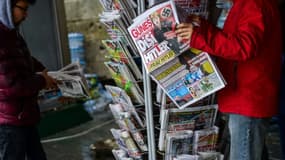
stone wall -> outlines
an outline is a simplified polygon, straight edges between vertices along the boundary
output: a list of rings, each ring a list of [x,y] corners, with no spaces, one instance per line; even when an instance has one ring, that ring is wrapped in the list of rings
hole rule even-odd
[[[110,75],[107,69],[103,63],[105,59],[106,50],[102,48],[101,40],[108,38],[104,25],[99,22],[98,14],[102,12],[102,8],[99,0],[64,0],[67,23],[67,28],[68,32],[79,32],[85,35],[85,50],[86,64],[87,62],[86,69],[86,73],[96,73],[98,76],[103,77],[110,78]]]

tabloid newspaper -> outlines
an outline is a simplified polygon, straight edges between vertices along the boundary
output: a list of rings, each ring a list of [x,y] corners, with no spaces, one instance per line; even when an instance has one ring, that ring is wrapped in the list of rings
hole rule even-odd
[[[65,97],[79,98],[84,97],[88,97],[90,96],[88,88],[87,82],[83,74],[82,68],[78,62],[74,62],[64,67],[58,71],[52,71],[48,72],[48,75],[55,79],[57,81],[57,85],[61,92],[61,95]]]
[[[157,83],[176,105],[180,109],[184,108],[196,102],[225,87],[225,82],[223,78],[215,64],[212,60],[208,53],[189,48],[189,41],[186,42],[181,40],[176,36],[175,29],[176,26],[179,22],[174,2],[172,0],[156,5],[134,19],[134,23],[128,28],[129,33],[137,47],[144,66],[152,78]]]
[[[207,106],[193,107],[182,109],[171,109],[162,111],[162,115],[160,130],[158,146],[159,146],[159,150],[164,151],[165,149],[165,134],[179,131],[192,130],[198,130],[210,128],[213,126],[216,118],[217,110],[218,106],[216,105],[205,105]]]
[[[218,69],[210,57],[206,52],[199,53],[197,55],[191,52],[185,52],[180,55],[169,62],[164,64],[165,65],[161,67],[152,72],[151,75],[152,79],[157,82],[172,101],[176,104],[178,108],[182,109],[196,102],[217,91],[225,87],[225,82],[223,78]]]
[[[176,55],[181,53],[189,48],[189,42],[181,41],[176,35],[175,30],[176,26],[179,22],[175,6],[173,1],[167,1],[151,8],[145,11],[145,12],[134,19],[134,23],[128,28],[129,33],[135,44],[138,50],[144,64],[147,72],[149,73],[153,71],[167,62],[173,59]]]
[[[112,61],[117,62],[121,62],[126,64],[130,71],[132,71],[133,74],[137,80],[143,79],[142,78],[142,74],[139,68],[135,62],[132,56],[128,51],[128,50],[125,45],[123,45],[121,41],[115,40],[102,40],[102,43],[106,48],[109,54],[109,55],[106,57]]]

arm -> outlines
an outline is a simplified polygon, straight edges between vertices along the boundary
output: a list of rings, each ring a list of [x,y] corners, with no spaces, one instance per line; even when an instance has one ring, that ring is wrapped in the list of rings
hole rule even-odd
[[[45,88],[49,88],[47,89],[53,88],[57,88],[57,84],[56,80],[51,77],[48,75],[48,71],[42,63],[36,59],[37,58],[32,57],[33,65],[36,72],[40,72],[39,75],[43,76],[45,80],[46,86],[45,84]]]
[[[246,7],[238,12],[247,12],[245,13],[232,16],[230,14],[226,23],[233,23],[237,25],[228,26],[224,31],[207,22],[206,20],[200,20],[200,27],[194,27],[190,24],[182,24],[177,28],[183,30],[188,30],[188,37],[185,38],[191,38],[191,42],[190,46],[210,53],[211,54],[222,57],[228,59],[235,60],[244,61],[253,57],[257,55],[259,49],[263,42],[265,27],[264,16],[262,10],[252,2],[248,2]],[[182,34],[180,31],[178,34]],[[184,31],[184,37],[186,34]],[[236,14],[235,12],[231,14]],[[235,18],[238,17],[238,19]]]

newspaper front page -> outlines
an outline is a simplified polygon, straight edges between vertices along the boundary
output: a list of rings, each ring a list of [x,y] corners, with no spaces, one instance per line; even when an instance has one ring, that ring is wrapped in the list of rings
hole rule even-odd
[[[189,43],[181,40],[176,36],[175,30],[176,26],[179,22],[175,6],[173,1],[167,1],[151,8],[140,15],[135,19],[133,24],[127,28],[138,50],[148,73],[156,69],[165,63],[173,59],[177,55],[189,48]]]
[[[215,64],[212,60],[208,53],[191,49],[190,50],[189,41],[180,40],[176,35],[175,30],[176,25],[179,24],[179,20],[174,1],[170,0],[159,4],[145,11],[145,12],[134,19],[134,23],[128,28],[129,33],[137,47],[144,66],[147,72],[152,78],[163,90],[178,108],[182,109],[194,103],[225,87],[225,82],[223,78]]]
[[[217,68],[211,59],[209,55],[205,52],[199,53],[201,54],[191,56],[191,53],[185,52],[184,53],[175,58],[171,61],[167,63],[163,66],[157,69],[150,74],[154,81],[156,81],[175,104],[181,109],[186,107],[217,91],[223,88],[225,85],[224,79],[221,76]]]

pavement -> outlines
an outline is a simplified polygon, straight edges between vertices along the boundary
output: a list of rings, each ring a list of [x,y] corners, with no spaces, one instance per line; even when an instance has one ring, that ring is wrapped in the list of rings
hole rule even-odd
[[[116,128],[117,126],[114,121],[112,114],[108,111],[103,111],[93,115],[93,120],[87,122],[73,128],[55,134],[46,138],[42,139],[43,146],[45,151],[47,155],[48,160],[109,160],[114,160],[110,149],[115,145],[111,135],[110,128]]]
[[[117,124],[114,123],[113,117],[110,111],[104,110],[93,115],[93,120],[87,122],[73,128],[57,133],[42,140],[45,151],[49,160],[114,160],[112,155],[111,150],[115,145],[110,132],[110,128],[118,128]],[[280,141],[279,128],[276,123],[272,123],[269,129],[269,132],[267,140],[267,145],[269,157],[269,160],[281,160],[281,152]]]

